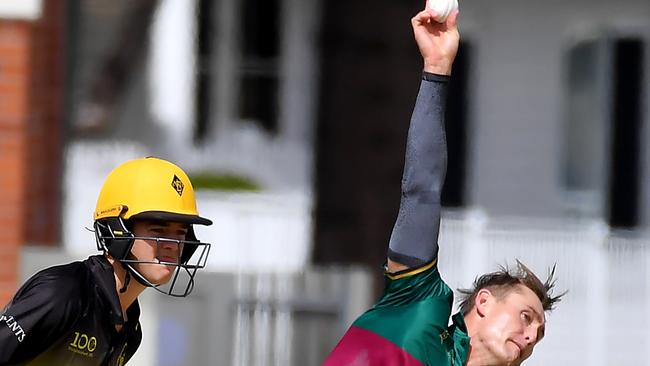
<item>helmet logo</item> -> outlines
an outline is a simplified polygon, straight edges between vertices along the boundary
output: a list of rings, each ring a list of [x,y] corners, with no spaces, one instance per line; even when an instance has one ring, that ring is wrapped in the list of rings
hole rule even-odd
[[[171,184],[174,189],[179,195],[181,197],[184,189],[184,185],[182,181],[175,175],[174,176]]]

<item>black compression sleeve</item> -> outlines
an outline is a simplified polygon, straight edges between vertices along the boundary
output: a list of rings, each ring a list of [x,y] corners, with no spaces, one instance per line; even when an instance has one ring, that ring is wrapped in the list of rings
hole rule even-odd
[[[446,172],[447,160],[447,152],[444,125],[445,106],[449,77],[427,73],[424,73],[411,120],[408,135],[404,171],[402,181],[400,210],[391,235],[387,257],[394,261],[413,268],[421,266],[431,261],[437,256],[438,246],[437,242],[440,224],[440,198]]]

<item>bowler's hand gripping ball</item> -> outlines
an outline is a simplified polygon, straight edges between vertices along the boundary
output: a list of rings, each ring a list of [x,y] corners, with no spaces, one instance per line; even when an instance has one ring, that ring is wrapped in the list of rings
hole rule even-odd
[[[435,11],[437,15],[434,21],[441,23],[445,22],[447,18],[452,12],[458,8],[458,0],[427,0],[427,7],[430,9]]]

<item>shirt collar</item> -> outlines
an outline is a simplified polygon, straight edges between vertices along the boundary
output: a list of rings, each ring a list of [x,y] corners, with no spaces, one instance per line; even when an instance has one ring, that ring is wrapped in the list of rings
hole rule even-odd
[[[113,267],[105,256],[102,255],[90,256],[86,262],[95,280],[95,282],[109,313],[108,315],[112,322],[117,325],[122,325],[125,323],[121,308],[117,291]],[[127,309],[129,323],[135,322],[139,319],[140,311],[138,299]]]
[[[470,346],[470,338],[468,335],[467,328],[465,323],[463,313],[456,313],[452,318],[453,323],[451,327],[454,346],[455,356],[455,364],[460,365],[465,365],[469,354]]]

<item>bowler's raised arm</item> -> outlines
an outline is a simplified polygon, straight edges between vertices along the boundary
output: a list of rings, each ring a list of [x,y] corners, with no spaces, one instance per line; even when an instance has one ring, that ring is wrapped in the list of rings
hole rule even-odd
[[[393,229],[388,250],[388,271],[393,272],[420,267],[436,259],[438,248],[437,243],[440,223],[441,193],[446,172],[447,152],[444,126],[445,104],[452,65],[457,52],[460,38],[456,23],[458,11],[454,11],[443,24],[434,21],[435,15],[431,10],[424,10],[411,19],[415,39],[423,59],[423,78],[410,123],[406,150],[405,165],[402,182],[400,210]]]

